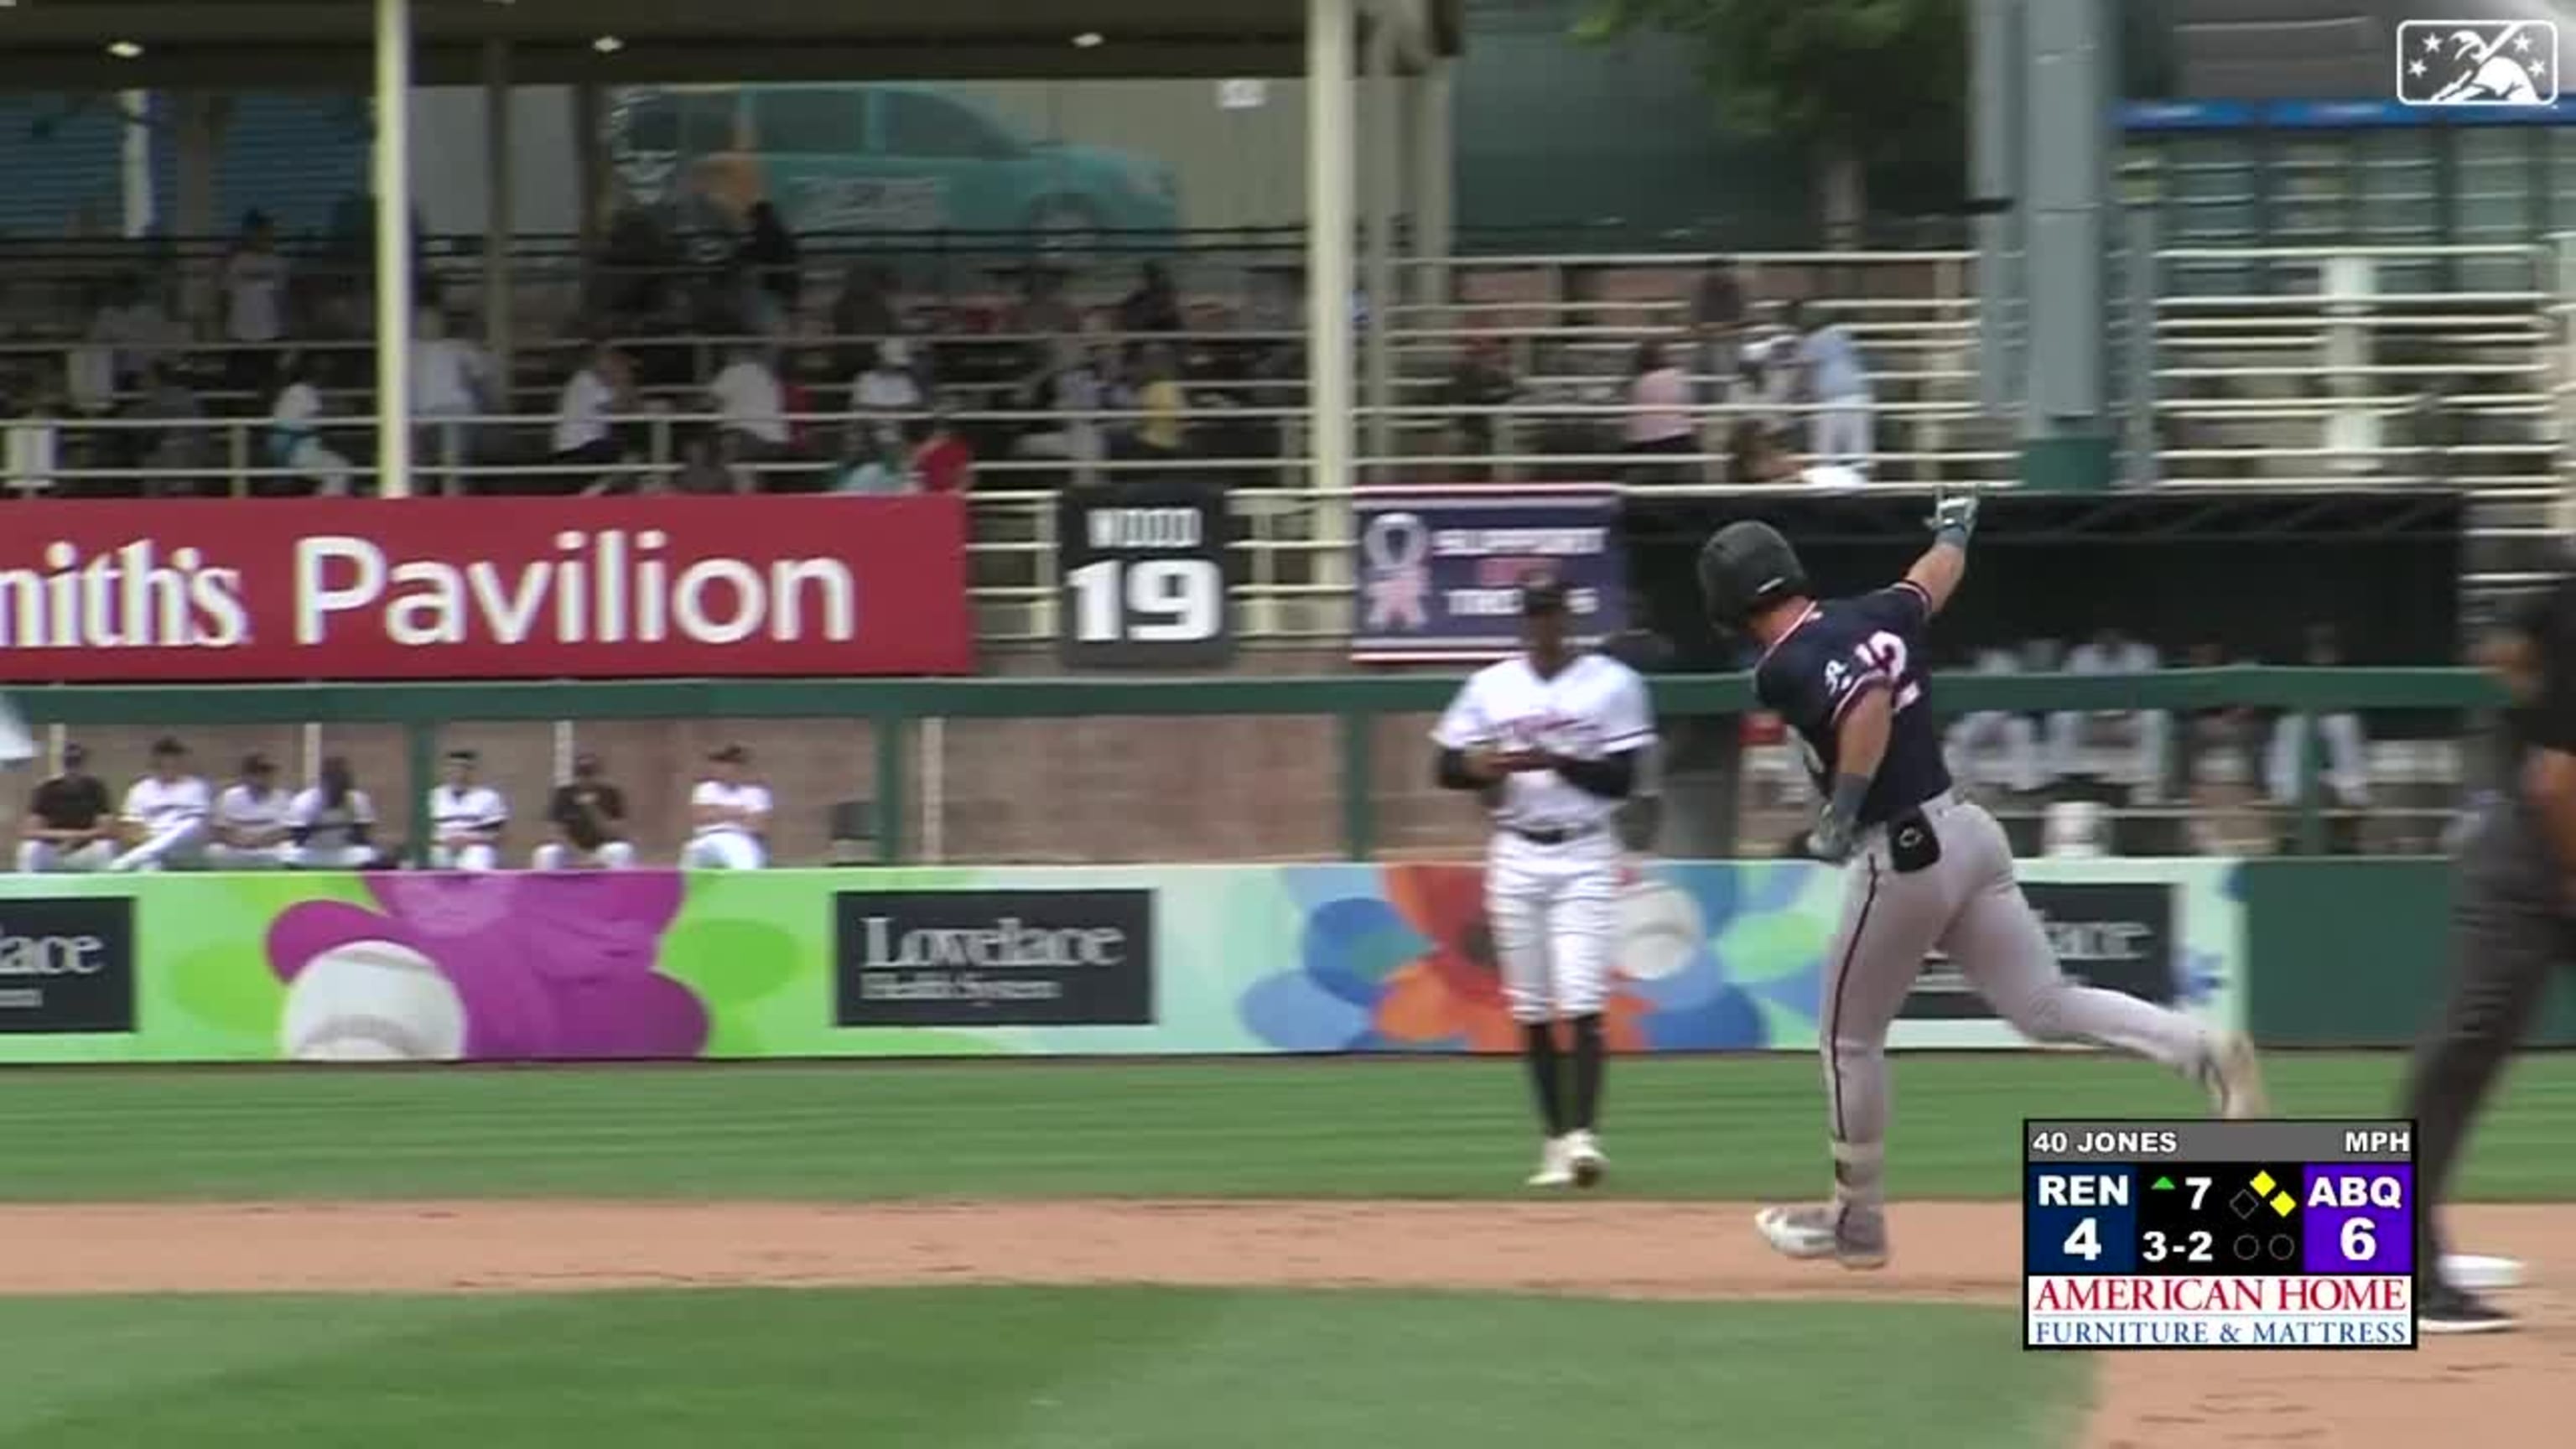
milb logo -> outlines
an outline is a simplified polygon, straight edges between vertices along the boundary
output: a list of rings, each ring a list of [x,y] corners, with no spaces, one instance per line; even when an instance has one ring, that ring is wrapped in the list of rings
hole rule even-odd
[[[133,1031],[135,1021],[133,900],[127,897],[37,898],[0,900],[0,1034],[52,1034]]]

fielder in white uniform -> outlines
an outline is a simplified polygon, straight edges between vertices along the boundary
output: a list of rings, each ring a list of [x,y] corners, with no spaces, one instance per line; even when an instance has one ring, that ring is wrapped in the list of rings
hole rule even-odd
[[[508,818],[508,806],[500,793],[475,781],[478,758],[472,750],[455,750],[446,755],[446,779],[430,792],[429,811],[433,830],[429,861],[432,868],[465,871],[490,871],[499,868],[498,845]]]
[[[90,872],[104,869],[118,854],[119,823],[106,784],[86,771],[87,749],[75,742],[63,747],[61,773],[42,782],[33,792],[23,824],[16,868],[23,873]]]
[[[325,757],[319,769],[316,784],[298,793],[289,805],[286,818],[291,840],[282,857],[289,868],[351,870],[373,867],[379,855],[371,837],[378,818],[370,797],[355,785],[353,771],[344,757]]]
[[[165,736],[151,750],[152,773],[134,783],[125,798],[123,814],[130,837],[140,837],[137,843],[110,862],[106,869],[112,872],[156,871],[173,866],[199,865],[207,839],[211,797],[206,781],[187,772],[188,753],[182,742]]]
[[[1478,791],[1495,823],[1486,865],[1486,904],[1506,1005],[1520,1027],[1545,1141],[1532,1186],[1595,1185],[1607,1169],[1596,1128],[1606,1061],[1602,1014],[1612,972],[1622,858],[1615,820],[1655,739],[1645,683],[1634,671],[1602,654],[1573,652],[1567,641],[1567,596],[1561,583],[1537,579],[1522,589],[1524,653],[1474,674],[1436,725],[1437,780],[1445,788]],[[1555,1023],[1562,1018],[1572,1027],[1571,1074],[1563,1070]]]
[[[290,834],[287,820],[290,798],[276,783],[276,766],[263,754],[255,752],[243,759],[239,781],[223,790],[214,803],[212,839],[205,852],[207,865],[214,870],[262,870],[283,867]]]
[[[692,794],[693,836],[682,852],[681,865],[691,869],[759,869],[767,864],[765,836],[773,804],[769,790],[746,779],[750,752],[737,743],[710,754],[711,774],[696,785]]]

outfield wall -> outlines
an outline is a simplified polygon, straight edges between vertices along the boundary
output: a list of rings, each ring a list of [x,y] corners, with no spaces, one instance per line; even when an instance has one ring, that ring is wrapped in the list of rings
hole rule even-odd
[[[1479,872],[1469,865],[1320,865],[452,875],[435,873],[0,877],[0,1062],[1227,1054],[1500,1050],[1514,1045],[1490,965]],[[1836,872],[1805,862],[1684,862],[1646,866],[1625,885],[1611,1030],[1624,1047],[1651,1050],[1812,1050],[1820,974],[1840,892]],[[2081,975],[2234,1022],[2245,1018],[2247,925],[2236,862],[2189,859],[2033,862],[2026,874],[2062,953]],[[2008,1047],[2017,1044],[1936,958],[1897,1025],[1898,1045]]]

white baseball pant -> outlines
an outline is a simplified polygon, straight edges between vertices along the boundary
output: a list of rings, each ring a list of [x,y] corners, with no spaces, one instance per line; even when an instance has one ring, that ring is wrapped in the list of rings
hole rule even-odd
[[[21,843],[17,857],[17,870],[23,873],[88,873],[103,870],[115,859],[117,852],[113,842],[98,840],[68,848],[53,841],[27,840]]]
[[[105,868],[111,872],[160,871],[173,864],[196,864],[209,832],[204,820],[188,820],[161,828],[140,844],[118,856]]]
[[[1871,396],[1864,394],[1824,399],[1818,412],[1813,415],[1810,452],[1815,463],[1866,471],[1870,467],[1874,445]]]
[[[208,869],[218,871],[248,871],[278,869],[285,865],[285,853],[289,847],[283,844],[257,847],[245,847],[216,842],[205,847],[204,859]]]
[[[1938,839],[1939,859],[1909,874],[1895,871],[1884,826],[1865,831],[1846,870],[1842,918],[1824,961],[1819,1025],[1838,1184],[1846,1195],[1868,1203],[1878,1201],[1889,1116],[1885,1046],[1889,1030],[1930,952],[1937,946],[1995,1010],[2024,1035],[2041,1042],[2090,1042],[2144,1057],[2189,1075],[2208,1057],[2212,1033],[2191,1016],[2116,991],[2082,986],[2066,977],[2016,878],[2010,844],[2000,824],[1982,807],[1944,793],[1921,807],[1926,826]]]
[[[484,842],[458,846],[432,845],[428,858],[432,869],[474,872],[487,872],[499,869],[499,859],[496,846]]]
[[[585,868],[628,869],[634,865],[636,853],[632,844],[624,841],[605,842],[594,851],[579,851],[564,842],[556,841],[540,845],[532,855],[533,869],[554,872]]]
[[[337,846],[288,844],[281,852],[281,862],[290,869],[332,869],[343,870],[362,869],[375,864],[376,850],[370,845],[351,843]]]
[[[1514,1021],[1526,1025],[1599,1013],[1605,1005],[1616,936],[1621,852],[1615,832],[1603,827],[1585,836],[1550,847],[1506,830],[1496,833],[1489,851],[1485,878],[1487,913],[1507,1007]]]
[[[683,848],[680,864],[683,868],[707,870],[753,870],[765,867],[767,862],[764,844],[752,837],[735,831],[725,831],[693,837]]]

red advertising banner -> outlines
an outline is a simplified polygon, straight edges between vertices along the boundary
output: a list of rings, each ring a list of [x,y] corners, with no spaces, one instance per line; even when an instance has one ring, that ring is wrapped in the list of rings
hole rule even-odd
[[[796,497],[22,502],[0,508],[0,682],[100,682],[960,674],[974,670],[973,617],[966,586],[966,508],[960,497]]]

